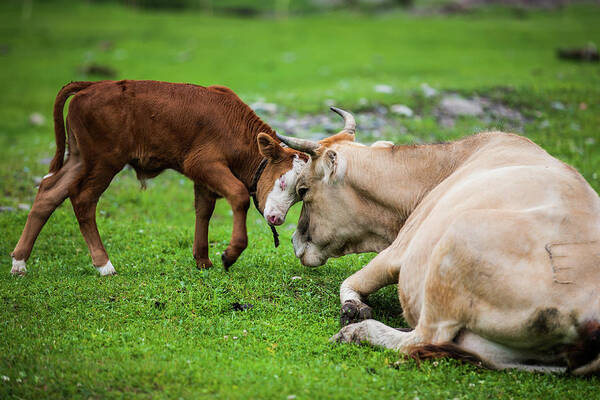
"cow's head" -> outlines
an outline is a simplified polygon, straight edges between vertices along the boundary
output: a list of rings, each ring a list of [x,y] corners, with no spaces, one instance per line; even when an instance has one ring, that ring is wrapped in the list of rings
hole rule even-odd
[[[292,239],[296,255],[305,266],[319,266],[325,263],[328,258],[341,256],[346,254],[380,250],[389,245],[389,238],[383,238],[376,226],[377,222],[373,220],[372,213],[377,210],[365,210],[364,194],[355,188],[347,178],[349,169],[359,168],[362,161],[354,157],[355,150],[363,145],[354,142],[355,124],[353,116],[342,110],[331,108],[345,119],[345,128],[335,135],[317,142],[280,136],[280,139],[291,147],[310,155],[311,159],[307,166],[298,177],[296,184],[296,194],[304,202],[297,228]]]
[[[257,138],[260,153],[267,159],[267,163],[261,176],[257,186],[257,198],[260,206],[264,207],[261,211],[269,224],[274,225],[281,225],[284,221],[289,208],[294,204],[299,201],[295,191],[295,186],[298,177],[308,160],[308,156],[304,153],[292,149],[287,147],[282,147],[279,141],[265,133],[260,133]]]

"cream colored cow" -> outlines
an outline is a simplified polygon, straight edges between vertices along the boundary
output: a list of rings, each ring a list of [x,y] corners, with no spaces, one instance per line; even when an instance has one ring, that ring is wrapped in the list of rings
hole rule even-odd
[[[293,242],[296,255],[305,266],[323,265],[328,258],[368,251],[380,252],[370,263],[343,282],[340,291],[343,324],[367,318],[343,327],[331,340],[340,342],[367,342],[409,354],[474,356],[490,368],[515,368],[548,372],[570,371],[576,374],[588,374],[600,370],[600,198],[576,170],[560,161],[526,138],[501,132],[482,133],[451,143],[426,145],[369,147],[355,143],[352,128],[317,143],[280,136],[288,145],[311,155],[311,160],[298,178],[296,189],[304,204]],[[414,330],[399,331],[370,318],[371,310],[364,302],[368,295],[390,284],[396,284],[405,319]],[[347,125],[354,127],[352,117],[347,114]]]

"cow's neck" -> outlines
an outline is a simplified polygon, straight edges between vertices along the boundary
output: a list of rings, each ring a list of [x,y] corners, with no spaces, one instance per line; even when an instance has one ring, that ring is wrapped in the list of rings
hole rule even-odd
[[[252,110],[244,119],[243,126],[239,129],[244,132],[242,136],[243,143],[240,149],[236,149],[235,157],[237,161],[236,164],[231,166],[233,173],[244,183],[247,188],[251,187],[256,174],[263,158],[258,149],[257,137],[259,133],[263,132],[275,137],[275,133],[272,128],[258,117]]]
[[[345,179],[364,199],[373,203],[377,208],[387,210],[396,220],[389,237],[395,237],[400,227],[428,193],[451,174],[471,155],[478,145],[477,141],[468,140],[450,143],[409,146],[395,146],[386,148],[370,147],[348,146],[348,166]]]

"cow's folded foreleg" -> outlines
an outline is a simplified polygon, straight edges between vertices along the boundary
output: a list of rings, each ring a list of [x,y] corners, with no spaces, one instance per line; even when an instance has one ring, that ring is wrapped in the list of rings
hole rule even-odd
[[[330,342],[354,343],[359,344],[365,342],[375,346],[379,346],[395,350],[406,351],[414,346],[422,343],[422,337],[417,330],[406,332],[392,328],[378,321],[370,319],[361,322],[348,325],[342,328],[337,334],[330,338]]]
[[[342,306],[340,314],[340,324],[344,326],[351,323],[371,318],[372,316],[371,308],[367,305],[363,303],[367,296],[385,286],[392,284],[397,284],[400,267],[391,262],[390,252],[387,249],[379,254],[364,267],[346,279],[342,284],[340,288],[340,298]]]

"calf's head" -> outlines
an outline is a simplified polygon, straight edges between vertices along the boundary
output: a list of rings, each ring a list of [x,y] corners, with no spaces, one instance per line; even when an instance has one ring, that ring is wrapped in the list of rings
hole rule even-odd
[[[272,225],[281,225],[284,221],[289,208],[299,200],[296,195],[295,186],[298,176],[307,163],[308,156],[305,154],[287,147],[282,147],[277,140],[265,133],[260,133],[257,138],[260,153],[267,159],[267,163],[259,181],[257,187],[257,197],[260,205],[264,206],[263,214],[268,223]]]

